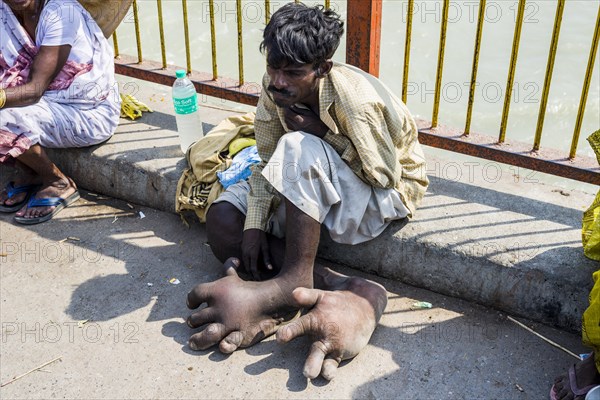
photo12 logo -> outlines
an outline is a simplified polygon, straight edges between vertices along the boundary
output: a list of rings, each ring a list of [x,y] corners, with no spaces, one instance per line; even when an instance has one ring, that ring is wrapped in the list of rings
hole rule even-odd
[[[209,23],[212,13],[214,20],[220,23],[236,20],[238,16],[238,5],[241,18],[244,22],[251,23],[265,23],[267,16],[265,1],[245,1],[239,2],[229,0],[211,2],[203,1],[201,6],[202,14],[202,23]],[[278,2],[270,1],[268,4],[268,15],[271,15],[284,5],[288,3],[287,1]],[[339,13],[340,6],[335,1],[331,1],[329,8]],[[323,1],[303,1],[308,6],[322,5]],[[199,8],[195,4],[194,8]]]
[[[480,3],[479,1],[453,1],[448,3],[448,23],[454,23],[463,22],[476,23],[478,19]],[[516,21],[519,7],[518,2],[487,1],[483,15],[485,23],[497,23],[506,18]],[[440,1],[417,1],[412,3],[412,16],[413,20],[421,23],[441,23],[443,12],[443,3]],[[523,23],[538,23],[539,19],[537,18],[540,8],[538,2],[530,1],[525,6],[523,14]],[[409,3],[406,0],[402,6],[402,20],[406,24],[409,7]]]
[[[81,341],[88,343],[125,343],[127,344],[138,343],[137,335],[140,329],[137,323],[129,322],[122,324],[116,322],[108,326],[104,326],[97,322],[83,321],[70,321],[61,323],[51,322],[43,324],[39,322],[32,323],[22,322],[2,322],[2,344],[15,342],[24,343],[74,343]]]
[[[520,103],[527,104],[534,104],[539,103],[541,90],[539,84],[535,82],[524,82],[526,83],[514,82],[511,93],[511,103],[516,104]],[[503,102],[506,95],[506,90],[504,86],[497,82],[475,82],[475,95],[482,98],[483,102],[494,104]],[[446,102],[452,104],[467,100],[469,95],[470,82],[446,82],[441,86],[440,91],[441,98]],[[407,95],[412,97],[419,96],[420,102],[423,103],[432,102],[435,95],[435,84],[426,82],[409,82],[407,85]]]
[[[18,242],[2,241],[0,244],[0,251],[3,255],[0,259],[0,264],[18,261],[25,263],[29,262],[34,263],[38,263],[42,262],[52,264],[60,263],[67,264],[71,264],[80,259],[88,263],[98,263],[102,261],[104,257],[109,257],[116,263],[135,259],[135,255],[139,252],[139,248],[130,244],[119,242],[104,244],[106,243],[86,243],[86,247],[65,242],[48,242],[38,241]]]

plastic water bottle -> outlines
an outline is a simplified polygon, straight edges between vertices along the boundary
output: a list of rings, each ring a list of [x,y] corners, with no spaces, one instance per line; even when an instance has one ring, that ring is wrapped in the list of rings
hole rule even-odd
[[[176,117],[177,128],[179,137],[181,150],[185,154],[190,146],[203,136],[202,124],[200,118],[198,109],[197,94],[194,86],[191,81],[187,78],[185,70],[176,70],[176,78],[172,88],[172,94]]]

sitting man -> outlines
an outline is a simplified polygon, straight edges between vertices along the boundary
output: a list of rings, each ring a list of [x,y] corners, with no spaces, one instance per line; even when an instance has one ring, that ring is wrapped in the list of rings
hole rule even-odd
[[[314,264],[322,225],[339,243],[354,244],[375,238],[394,220],[403,220],[412,215],[427,186],[424,157],[417,139],[417,127],[406,107],[375,78],[351,66],[335,63],[331,60],[343,34],[343,23],[334,11],[291,3],[275,12],[264,31],[261,49],[266,55],[268,64],[256,113],[255,130],[258,150],[263,162],[256,166],[250,178],[228,188],[210,208],[207,215],[207,232],[212,251],[225,265],[227,276],[214,282],[198,285],[188,296],[188,307],[194,309],[206,302],[208,306],[189,316],[188,323],[193,328],[208,325],[189,339],[191,349],[205,349],[218,343],[221,351],[227,353],[253,344],[276,331],[286,313],[303,307],[308,313],[277,331],[277,341],[285,342],[307,333],[315,339],[305,365],[304,375],[311,379],[320,375],[331,380],[341,360],[352,358],[367,344],[387,303],[387,294],[383,287],[366,279],[345,276]],[[235,271],[242,266],[256,281],[241,280]]]

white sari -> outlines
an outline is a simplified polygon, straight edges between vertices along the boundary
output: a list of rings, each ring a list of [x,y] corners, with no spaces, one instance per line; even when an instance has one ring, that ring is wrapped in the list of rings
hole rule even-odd
[[[49,0],[46,4],[39,17],[35,41],[31,39],[8,6],[0,1],[0,88],[17,87],[28,82],[33,60],[41,46],[72,45],[71,52],[65,65],[36,104],[22,107],[9,107],[0,109],[0,162],[10,162],[35,144],[51,148],[82,147],[100,143],[111,137],[117,127],[120,111],[120,100],[114,76],[113,52],[99,27],[86,10],[76,1]]]

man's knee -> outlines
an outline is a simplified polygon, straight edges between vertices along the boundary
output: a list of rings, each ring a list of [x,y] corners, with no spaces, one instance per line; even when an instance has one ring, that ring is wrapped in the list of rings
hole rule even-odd
[[[244,216],[237,208],[230,203],[224,201],[211,205],[206,216],[206,229],[208,242],[214,255],[222,262],[231,257],[241,257],[241,245],[243,232]]]
[[[280,138],[278,142],[277,147],[282,146],[286,150],[286,154],[289,152],[300,155],[302,148],[306,148],[308,145],[317,144],[321,139],[311,134],[300,131],[293,131],[285,134]]]
[[[328,165],[330,161],[325,150],[325,143],[319,138],[311,134],[299,131],[287,133],[280,138],[274,156],[269,162],[266,168],[267,174],[271,174],[278,169],[285,179],[294,181],[300,179],[308,171],[315,168],[324,168],[329,170],[332,166]]]
[[[229,236],[236,233],[242,234],[245,216],[234,206],[230,203],[225,201],[221,202],[212,204],[209,209],[206,216],[206,222],[207,234],[209,238],[226,235]]]

